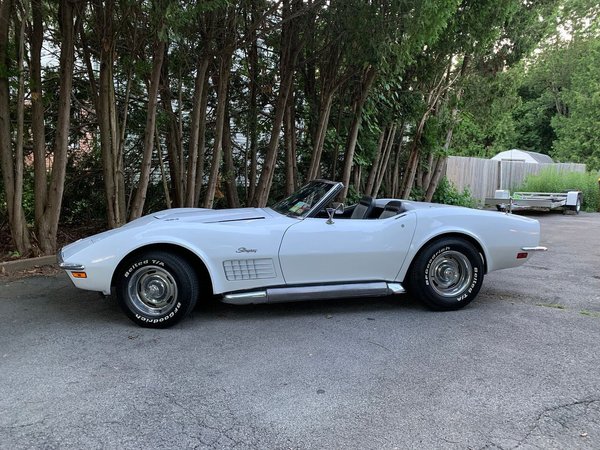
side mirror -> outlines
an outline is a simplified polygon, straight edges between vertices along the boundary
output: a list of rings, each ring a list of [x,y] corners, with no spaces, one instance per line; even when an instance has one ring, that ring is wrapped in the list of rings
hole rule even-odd
[[[332,206],[334,209],[334,214],[343,214],[345,209],[345,207],[344,203],[334,202],[333,201]]]
[[[326,209],[328,216],[327,224],[332,224],[334,223],[333,218],[335,214],[343,214],[344,212],[344,208],[345,208],[343,203],[340,203],[334,202],[331,207],[326,208]]]

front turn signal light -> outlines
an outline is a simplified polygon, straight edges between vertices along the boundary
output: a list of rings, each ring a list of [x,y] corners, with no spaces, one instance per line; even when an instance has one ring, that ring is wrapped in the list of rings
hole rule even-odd
[[[71,272],[72,276],[75,278],[87,278],[87,276],[86,272]]]

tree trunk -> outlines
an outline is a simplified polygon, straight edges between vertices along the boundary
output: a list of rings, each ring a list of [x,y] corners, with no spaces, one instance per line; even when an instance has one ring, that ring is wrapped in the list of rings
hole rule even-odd
[[[427,121],[432,113],[436,108],[439,103],[441,98],[458,78],[458,75],[452,79],[450,77],[449,68],[447,73],[441,76],[439,80],[429,92],[427,102],[427,108],[423,114],[415,132],[407,166],[403,179],[402,190],[402,198],[408,198],[411,193],[419,163],[419,147],[421,138]],[[466,63],[466,58],[459,74],[462,74]]]
[[[451,121],[446,136],[443,155],[438,158],[435,170],[428,184],[425,196],[425,201],[431,202],[440,180],[446,171],[448,153],[452,140],[454,128],[458,120],[458,115],[459,111],[458,106],[463,95],[464,91],[460,86],[456,95],[455,103],[452,109],[451,116]],[[459,78],[464,77],[470,62],[470,54],[465,54],[458,77]]]
[[[44,200],[47,194],[46,146],[45,133],[43,95],[42,90],[41,57],[41,53],[43,41],[43,25],[41,0],[31,0],[32,16],[32,24],[29,35],[31,59],[30,62],[30,84],[32,111],[31,125],[34,165],[35,222],[38,223],[43,213],[44,207]]]
[[[219,56],[219,68],[215,83],[217,86],[217,102],[216,113],[215,136],[214,141],[210,175],[203,205],[204,208],[212,208],[217,187],[222,157],[222,146],[227,98],[232,57],[231,53],[228,52]]]
[[[114,86],[114,68],[116,39],[114,25],[114,1],[106,1],[104,6],[96,5],[95,12],[98,17],[98,32],[101,38],[99,78],[97,92],[95,76],[93,72],[89,50],[85,42],[83,30],[80,30],[84,55],[88,69],[90,84],[95,99],[98,121],[106,200],[108,226],[113,229],[126,223],[125,190],[123,172],[122,148],[125,130],[120,131]]]
[[[166,172],[163,155],[162,148],[160,141],[158,130],[159,129],[155,128],[155,140],[156,146],[159,165],[161,173],[161,177],[164,195],[165,195],[165,201],[167,209],[170,209],[172,206]]]
[[[71,96],[74,61],[74,34],[75,26],[73,22],[74,14],[73,3],[68,0],[61,0],[59,8],[59,26],[61,34],[60,75],[58,114],[51,177],[43,214],[37,224],[38,236],[41,251],[45,254],[55,254],[57,245],[56,240],[65,182],[68,152],[71,103]]]
[[[447,156],[443,155],[437,158],[435,168],[432,176],[426,191],[424,201],[431,202],[436,190],[440,180],[445,172],[446,167],[447,163]]]
[[[392,174],[391,191],[391,197],[396,199],[399,195],[400,169],[400,161],[402,153],[403,146],[404,130],[405,121],[403,120],[400,125],[400,133],[398,141],[399,141],[398,146],[396,152],[393,170]]]
[[[282,32],[282,49],[280,61],[280,70],[281,78],[279,90],[275,106],[272,130],[263,165],[262,170],[252,203],[254,206],[262,207],[266,206],[271,188],[276,163],[278,146],[285,110],[293,84],[294,73],[301,46],[298,40],[298,19],[288,19],[302,4],[297,0],[293,1],[294,5],[293,12],[290,7],[289,0],[283,0],[283,16],[284,24]]]
[[[386,149],[390,134],[386,128],[384,128],[381,133],[376,152],[375,158],[368,176],[365,191],[365,195],[372,195],[373,187],[374,187],[381,157],[382,150],[384,147],[384,140]]]
[[[12,7],[12,0],[5,0],[0,6],[0,154],[0,161],[5,191],[9,225],[13,242],[18,252],[22,255],[29,254],[31,247],[23,209],[18,197],[18,191],[22,189],[22,179],[15,175],[15,163],[11,146],[11,130],[9,80],[9,26]]]
[[[344,166],[342,174],[342,181],[344,187],[339,197],[342,201],[346,198],[348,192],[353,161],[358,135],[362,117],[362,112],[368,93],[376,75],[376,70],[372,67],[366,68],[363,74],[359,93],[354,103],[353,112],[353,116],[347,143],[344,159]]]
[[[334,96],[334,92],[332,91],[325,95],[321,102],[321,105],[319,109],[319,115],[315,135],[309,170],[307,177],[307,180],[311,180],[317,178],[319,171],[326,134]]]
[[[25,93],[24,70],[25,46],[25,30],[26,18],[23,14],[21,20],[15,20],[15,36],[17,52],[17,65],[18,77],[17,100],[16,111],[17,115],[16,120],[17,126],[15,144],[15,154],[14,158],[15,164],[15,205],[21,205],[23,201],[24,148]]]
[[[229,114],[226,113],[224,122],[223,141],[224,167],[225,171],[224,178],[227,202],[230,208],[238,208],[240,205],[237,189],[237,176],[236,169],[234,164],[232,146]]]
[[[168,50],[165,45],[164,50],[165,54],[163,59],[161,81],[159,82],[161,102],[163,109],[166,113],[167,125],[166,144],[169,162],[169,170],[171,183],[173,204],[174,208],[183,206],[183,200],[184,196],[183,189],[183,175],[181,170],[182,158],[182,141],[180,133],[180,127],[178,123],[178,119],[173,109],[173,104],[172,93],[170,87],[170,78],[168,54]]]
[[[280,135],[288,96],[291,90],[293,75],[293,70],[286,70],[282,79],[275,108],[275,114],[270,139],[265,156],[259,181],[257,185],[254,198],[251,203],[255,206],[260,207],[266,206],[273,178]]]
[[[150,174],[154,142],[155,126],[157,106],[157,101],[159,85],[166,44],[163,40],[159,40],[155,48],[153,59],[153,65],[148,95],[148,99],[146,123],[144,138],[144,148],[139,179],[132,205],[130,213],[130,221],[141,217],[145,203]]]
[[[358,165],[354,165],[352,171],[353,169],[353,184],[355,187],[356,193],[360,195],[363,190],[361,189],[362,179],[362,166]]]
[[[206,85],[206,75],[210,60],[207,56],[199,60],[197,65],[194,90],[193,105],[190,128],[190,138],[185,190],[185,201],[184,206],[188,207],[192,207],[196,205],[196,189],[195,185],[198,166],[198,158],[199,136],[202,122],[206,113],[206,109],[202,109],[202,102]]]
[[[385,175],[388,168],[389,161],[392,150],[394,143],[397,129],[397,125],[395,123],[390,131],[387,145],[385,148],[382,161],[377,175],[375,184],[371,195],[375,197],[377,196],[382,184]]]
[[[420,142],[426,123],[435,105],[439,99],[439,95],[435,97],[435,102],[433,102],[433,93],[430,93],[428,107],[423,114],[415,131],[407,164],[402,181],[402,198],[409,198],[412,189],[419,164]]]
[[[413,138],[413,142],[412,144],[404,174],[402,178],[401,198],[405,198],[408,199],[412,190],[413,185],[416,173],[418,167],[419,157],[419,141],[422,133],[417,130]]]
[[[334,95],[341,86],[348,76],[344,73],[340,73],[340,63],[342,56],[344,44],[339,39],[335,38],[328,42],[328,47],[320,61],[318,73],[321,87],[321,92],[319,98],[319,109],[316,127],[313,138],[313,148],[308,176],[309,180],[318,177],[320,170],[321,159],[329,121]],[[312,66],[311,77],[311,84],[314,84],[316,70]],[[310,111],[314,111],[314,105]]]
[[[284,122],[284,138],[285,160],[285,170],[286,172],[285,187],[286,196],[292,194],[296,189],[296,174],[297,170],[296,165],[296,147],[295,124],[295,117],[294,113],[295,109],[293,92],[291,93],[288,102],[285,113]]]
[[[435,165],[436,159],[433,151],[430,152],[427,158],[426,168],[423,172],[420,183],[420,188],[426,189],[431,179],[432,175],[435,170]]]
[[[204,87],[202,91],[201,102],[200,108],[201,112],[198,136],[198,155],[196,171],[196,176],[194,186],[194,201],[193,206],[199,206],[201,191],[204,181],[204,175],[206,144],[205,146],[206,138],[206,113],[208,102],[208,93],[209,87],[207,75],[204,82]]]
[[[337,167],[340,151],[340,145],[336,142],[332,147],[332,152],[331,157],[332,161],[330,178],[333,180],[337,180]],[[335,130],[340,130],[343,112],[343,108],[339,108],[336,121]]]
[[[249,150],[250,154],[249,163],[249,171],[247,179],[246,204],[249,204],[253,198],[255,193],[257,173],[258,131],[258,109],[257,96],[259,88],[259,79],[260,71],[258,53],[258,46],[256,29],[250,30],[250,45],[248,59],[250,77],[249,84],[250,96],[248,124],[249,130]],[[257,18],[256,3],[254,0],[251,5],[251,22],[255,23]]]

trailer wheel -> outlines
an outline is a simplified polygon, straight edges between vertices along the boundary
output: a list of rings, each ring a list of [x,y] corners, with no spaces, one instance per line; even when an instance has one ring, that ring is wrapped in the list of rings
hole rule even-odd
[[[575,214],[579,214],[580,210],[581,210],[582,198],[581,194],[579,194],[577,198],[576,205],[569,206],[569,208],[570,210],[575,212]]]

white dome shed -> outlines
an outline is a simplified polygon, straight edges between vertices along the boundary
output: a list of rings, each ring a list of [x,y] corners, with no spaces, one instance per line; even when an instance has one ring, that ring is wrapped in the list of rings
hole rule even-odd
[[[554,163],[551,157],[547,155],[535,152],[526,151],[518,149],[513,149],[505,151],[499,153],[492,158],[492,160],[503,161],[510,161],[530,163],[538,164],[543,163]]]

